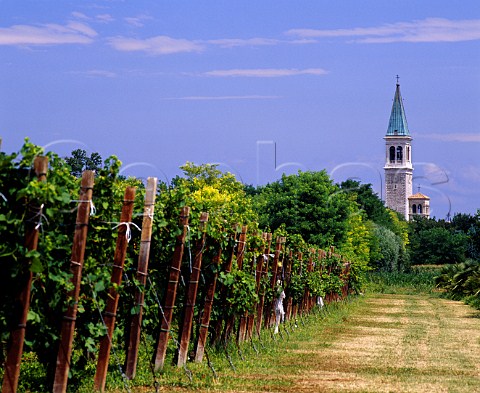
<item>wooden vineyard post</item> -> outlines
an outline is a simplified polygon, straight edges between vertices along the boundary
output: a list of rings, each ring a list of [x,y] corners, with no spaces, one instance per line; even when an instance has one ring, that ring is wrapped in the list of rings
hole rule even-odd
[[[138,261],[136,279],[142,289],[136,289],[135,294],[135,302],[136,312],[132,317],[130,329],[130,334],[126,360],[126,374],[127,378],[132,379],[135,377],[138,358],[138,353],[140,338],[143,311],[144,295],[143,287],[145,289],[148,272],[148,266],[153,222],[154,208],[157,186],[157,178],[153,177],[148,177],[147,182],[142,225],[141,240]]]
[[[348,296],[349,290],[349,284],[350,268],[351,264],[344,259],[343,269],[342,274],[344,282],[344,286],[342,288],[342,297],[345,298]]]
[[[332,272],[332,265],[330,260],[333,256],[335,247],[334,246],[330,246],[328,253],[327,253],[329,261],[329,265],[327,271],[329,278]],[[333,297],[331,293],[326,293],[325,297],[326,303],[330,303],[333,299]]]
[[[235,245],[233,245],[230,250],[228,259],[224,263],[222,267],[223,272],[226,274],[230,273],[232,268],[233,262],[235,255]],[[214,342],[217,343],[222,337],[222,333],[223,319],[219,318],[215,323],[214,332],[215,330],[215,335]],[[220,283],[219,288],[220,286],[219,293],[219,303],[222,305],[226,305],[227,291],[227,287]],[[237,232],[233,236],[233,241],[236,242]],[[223,339],[228,336],[224,335]],[[223,332],[225,333],[225,328]]]
[[[318,253],[319,269],[320,276],[323,281],[324,263],[325,263],[324,260],[326,257],[326,253],[324,250],[320,249],[319,248]],[[325,295],[323,297],[323,302],[326,302]],[[323,308],[323,305],[322,306]]]
[[[319,271],[319,266],[320,260],[318,250],[312,249],[313,257],[315,261],[316,258],[316,262],[313,263],[311,268],[311,272],[314,272],[315,270]],[[316,303],[316,295],[313,295],[311,293],[308,302],[308,310],[311,311],[314,307]]]
[[[238,269],[241,270],[243,269],[243,261],[245,249],[246,242],[246,238],[247,226],[242,226],[238,241],[237,242],[238,245],[235,253]],[[235,324],[235,315],[231,314],[226,320],[223,335],[223,339],[226,344],[234,328]],[[233,260],[233,254],[232,259],[228,264],[225,270],[227,274],[231,272]],[[227,294],[227,290],[224,293],[226,300]],[[229,307],[228,302],[226,302],[226,307]],[[238,341],[238,335],[237,338]]]
[[[187,234],[189,221],[190,207],[183,207],[180,214],[179,225],[182,229],[181,233],[177,236],[174,253],[169,274],[169,279],[166,294],[165,303],[163,308],[164,312],[161,323],[161,327],[157,343],[156,353],[154,354],[155,371],[163,368],[165,359],[170,332],[170,328],[173,316],[173,312],[175,305],[178,284],[180,276],[181,263],[182,263],[184,251],[185,241]]]
[[[253,258],[250,266],[251,270],[255,269],[255,293],[259,296],[259,288],[261,276],[261,272],[263,263],[263,255],[256,256],[258,250],[255,249]],[[255,314],[248,314],[247,317],[247,327],[245,339],[251,339],[253,336],[253,329],[255,321]],[[262,233],[262,240],[266,242],[266,233]],[[258,306],[258,302],[257,304],[254,306]]]
[[[285,275],[286,287],[288,288],[289,285],[291,280],[291,272],[293,261],[293,252],[294,251],[290,250],[288,256],[287,263],[285,267],[286,270]],[[285,316],[287,321],[291,319],[292,315],[292,310],[293,298],[289,295],[287,299],[286,298],[287,303]]]
[[[217,269],[208,283],[204,309],[202,315],[197,343],[195,353],[195,362],[202,362],[207,338],[211,314],[218,275]],[[219,266],[221,258],[222,250],[220,247],[218,251],[213,260],[213,264],[215,269]]]
[[[74,234],[70,267],[72,274],[72,282],[74,289],[68,293],[69,304],[63,318],[60,336],[60,344],[57,357],[55,375],[53,389],[53,393],[62,393],[66,392],[73,340],[81,280],[82,271],[88,228],[89,217],[93,191],[94,179],[94,171],[87,170],[83,172]]]
[[[128,244],[127,233],[128,227],[132,219],[134,203],[136,191],[136,187],[127,187],[124,194],[124,198],[118,230],[118,234],[113,262],[111,281],[112,286],[110,287],[106,304],[103,314],[103,318],[107,332],[105,336],[101,339],[94,382],[95,389],[104,392],[105,385],[114,329],[119,298],[119,294],[117,288],[121,283],[123,270]]]
[[[308,287],[306,287],[305,290],[302,308],[303,312],[308,313],[310,310],[310,291]],[[313,255],[315,251],[314,249],[310,249],[309,252],[309,257],[306,270],[307,274],[312,272],[313,270]]]
[[[274,304],[276,299],[275,296],[275,292],[277,277],[278,264],[279,264],[282,246],[285,241],[285,237],[277,237],[276,241],[276,245],[274,257],[272,265],[272,275],[271,279],[270,286],[274,293],[274,296],[267,308],[265,323],[266,327],[270,327],[272,325],[274,318],[274,314],[272,317],[272,311],[274,311]]]
[[[206,228],[208,220],[208,213],[202,213],[200,219],[200,229],[203,233],[201,238],[197,242],[192,270],[190,276],[182,321],[179,332],[179,336],[180,346],[177,355],[177,366],[182,367],[186,364],[188,353],[188,348],[190,340],[194,314],[194,310],[201,270],[202,258],[206,240]]]
[[[10,344],[6,360],[2,388],[2,392],[7,393],[13,393],[17,391],[20,372],[20,367],[23,350],[27,317],[30,305],[30,297],[33,275],[32,270],[28,269],[22,274],[20,288],[20,292],[18,296],[16,309],[19,310],[18,321],[10,336]],[[26,221],[26,228],[25,245],[28,250],[36,250],[38,243],[38,231],[40,227],[42,207],[35,206],[36,211],[30,211],[30,216]],[[48,157],[39,156],[34,159],[34,170],[37,177],[38,181],[45,181],[48,168]],[[29,205],[29,211],[34,207]]]
[[[237,264],[239,270],[243,270],[243,263],[246,246],[246,240],[247,226],[242,226],[242,230],[239,239],[238,247],[237,252]],[[240,316],[239,328],[237,336],[237,342],[240,343],[245,340],[246,330],[247,314]]]
[[[257,276],[260,280],[258,284],[259,292],[261,289],[261,280],[267,275],[269,266],[268,261],[270,254],[271,245],[272,241],[272,234],[267,232],[266,239],[266,244],[263,256],[263,261],[260,262],[260,267],[261,275]],[[259,336],[263,320],[263,314],[265,298],[265,289],[259,295],[259,302],[257,307],[257,311],[256,330]]]
[[[294,274],[302,274],[302,268],[303,254],[302,252],[298,252],[297,254],[297,258],[300,264],[299,269],[299,271]],[[293,306],[293,318],[296,320],[298,313],[299,309],[299,305],[298,303],[294,303]]]

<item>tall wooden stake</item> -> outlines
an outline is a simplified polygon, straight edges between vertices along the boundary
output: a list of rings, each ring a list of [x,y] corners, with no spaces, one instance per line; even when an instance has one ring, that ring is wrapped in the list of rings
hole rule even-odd
[[[243,269],[243,263],[246,246],[246,240],[247,226],[242,226],[242,231],[239,238],[239,242],[237,252],[237,261],[238,269],[241,270]],[[237,334],[237,342],[240,343],[245,340],[246,331],[247,313],[243,314],[245,315],[240,316],[239,328]]]
[[[3,393],[13,393],[17,391],[24,340],[28,313],[30,305],[30,294],[33,275],[32,271],[25,266],[26,270],[21,277],[21,291],[18,296],[16,309],[21,310],[16,327],[12,330],[10,338],[10,344],[5,365],[2,389]],[[38,231],[42,210],[36,206],[37,212],[30,211],[30,218],[26,220],[26,228],[25,245],[28,250],[36,250],[38,242]],[[34,161],[34,168],[38,181],[45,181],[48,168],[48,157],[36,157]],[[29,206],[30,210],[34,206]]]
[[[273,323],[274,319],[274,314],[272,314],[274,307],[275,299],[276,301],[275,294],[275,290],[276,286],[278,265],[280,258],[283,243],[285,242],[285,237],[277,237],[274,258],[272,265],[271,289],[272,289],[274,293],[274,297],[270,303],[267,308],[266,317],[265,321],[266,327],[270,327]]]
[[[221,339],[225,339],[224,333],[226,329],[224,329],[222,334],[223,318],[218,318],[215,322],[214,332],[215,331],[214,343],[217,344]],[[229,250],[229,257],[224,263],[222,267],[222,271],[226,274],[230,273],[232,269],[234,257],[235,257],[235,244]],[[227,308],[227,292],[228,290],[226,286],[220,283],[219,288],[219,303]],[[233,237],[233,241],[236,242],[237,234],[235,230],[235,233]],[[228,321],[225,321],[225,325],[226,325]]]
[[[134,187],[127,187],[125,191],[119,226],[111,278],[111,284],[104,312],[103,317],[107,331],[106,335],[101,339],[96,371],[94,382],[95,389],[104,392],[105,385],[114,329],[119,298],[119,294],[116,288],[122,283],[122,275],[128,243],[127,235],[127,226],[131,222],[132,218],[136,188]]]
[[[285,279],[284,286],[286,289],[287,296],[286,301],[285,316],[285,320],[288,321],[291,319],[292,311],[292,306],[293,300],[291,296],[289,296],[290,294],[288,288],[290,284],[291,280],[291,272],[293,261],[293,251],[289,249],[288,257],[285,266]]]
[[[263,256],[263,260],[260,264],[260,268],[261,274],[256,277],[260,280],[267,275],[269,266],[268,260],[270,252],[272,240],[272,234],[267,232],[267,239],[266,237],[267,242]],[[260,335],[261,325],[262,327],[264,305],[265,301],[265,290],[261,293],[260,293],[258,306],[257,307],[257,315],[256,326],[257,334]],[[260,291],[261,282],[258,280],[258,287]],[[261,266],[264,264],[264,268]]]
[[[63,317],[60,338],[60,344],[57,357],[55,375],[53,389],[53,393],[65,393],[67,388],[68,374],[70,367],[70,363],[77,310],[81,281],[81,277],[85,251],[91,202],[92,198],[94,181],[94,171],[87,170],[83,172],[82,176],[76,222],[72,250],[72,255],[70,268],[72,273],[72,282],[74,289],[68,293],[69,306]]]
[[[208,213],[202,213],[200,219],[200,229],[204,233],[197,243],[194,260],[188,286],[187,295],[184,309],[183,320],[179,333],[180,346],[178,350],[177,361],[177,366],[182,367],[186,364],[193,321],[195,302],[197,294],[198,286],[201,270],[202,259],[206,238],[206,227],[208,220]]]
[[[202,315],[198,338],[195,353],[195,362],[202,362],[207,338],[209,325],[210,321],[211,313],[213,306],[214,297],[218,275],[217,269],[208,283],[204,309]],[[216,270],[219,264],[220,264],[222,251],[220,247],[218,251],[213,260],[213,265]]]
[[[310,310],[310,299],[311,297],[309,288],[306,285],[305,289],[302,307],[302,310],[307,314]],[[307,272],[309,273],[314,270],[313,269],[313,254],[315,253],[315,249],[310,249],[309,252],[309,257],[307,265]]]
[[[256,256],[258,250],[255,248],[250,268],[255,271],[255,279],[256,283],[255,288],[255,292],[258,297],[259,291],[259,287],[263,262],[263,255]],[[247,314],[247,325],[245,339],[247,340],[253,338],[253,331],[255,320],[255,314],[257,313]],[[267,236],[267,233],[262,233],[262,240],[265,241]],[[258,305],[258,301],[255,305],[256,309]]]
[[[155,370],[156,371],[163,368],[165,359],[170,332],[170,328],[173,316],[173,312],[175,305],[178,284],[180,276],[180,270],[183,257],[186,236],[187,234],[190,210],[190,207],[183,207],[180,214],[180,220],[179,225],[182,229],[181,234],[177,236],[175,248],[171,266],[170,268],[168,285],[167,287],[165,303],[163,308],[164,312],[161,323],[161,327],[156,352],[154,356]]]
[[[127,378],[132,379],[135,377],[139,346],[143,311],[144,295],[143,289],[146,285],[146,281],[148,273],[148,267],[152,230],[154,208],[157,186],[157,178],[153,177],[148,177],[147,183],[144,207],[141,238],[136,279],[142,289],[137,289],[135,293],[135,302],[136,312],[132,317],[129,341],[126,360],[126,374]]]
[[[247,226],[242,226],[241,232],[239,236],[239,240],[237,242],[238,245],[235,253],[236,257],[237,265],[239,270],[242,270],[243,266],[244,253],[245,249],[246,239]],[[235,315],[231,314],[226,320],[224,330],[222,336],[224,343],[226,343],[230,337],[231,334],[234,329],[235,323]],[[231,271],[233,260],[228,266],[229,270],[224,270],[227,274]],[[227,307],[229,307],[228,302],[226,300]],[[227,295],[227,291],[225,291],[225,296]],[[238,335],[237,338],[238,341]]]
[[[296,273],[296,274],[301,275],[303,274],[303,254],[302,252],[298,252],[297,254],[297,258],[299,262],[299,265],[298,270]],[[301,301],[300,303],[296,303],[294,306],[294,317],[296,318],[298,313],[302,314],[301,313]]]

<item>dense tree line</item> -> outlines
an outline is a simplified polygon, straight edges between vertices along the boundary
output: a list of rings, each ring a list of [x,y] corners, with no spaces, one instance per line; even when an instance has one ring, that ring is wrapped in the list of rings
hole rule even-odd
[[[436,278],[436,284],[439,289],[444,290],[446,296],[456,300],[463,300],[467,303],[480,309],[480,208],[475,215],[460,213],[454,215],[452,221],[418,218],[412,221],[409,226],[411,242],[412,263],[442,265],[440,273]]]

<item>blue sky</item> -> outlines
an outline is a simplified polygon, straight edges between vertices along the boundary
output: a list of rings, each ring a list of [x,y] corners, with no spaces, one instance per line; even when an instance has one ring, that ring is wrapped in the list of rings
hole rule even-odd
[[[243,183],[262,184],[279,178],[283,172],[326,169],[337,182],[352,177],[372,185],[383,196],[384,141],[398,74],[409,127],[413,137],[414,189],[431,196],[431,213],[439,219],[456,212],[474,213],[480,206],[480,9],[479,0],[367,1],[70,1],[0,1],[0,131],[3,152],[17,151],[27,135],[33,142],[65,155],[78,147],[105,157],[115,154],[123,161],[123,174],[167,180],[179,173],[178,167],[187,161],[219,164],[220,169],[234,173]]]

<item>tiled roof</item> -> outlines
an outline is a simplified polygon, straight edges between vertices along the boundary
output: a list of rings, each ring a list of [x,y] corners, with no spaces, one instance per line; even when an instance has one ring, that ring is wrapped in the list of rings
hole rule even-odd
[[[412,195],[407,198],[410,199],[425,199],[429,200],[431,198],[419,192],[417,193]]]

